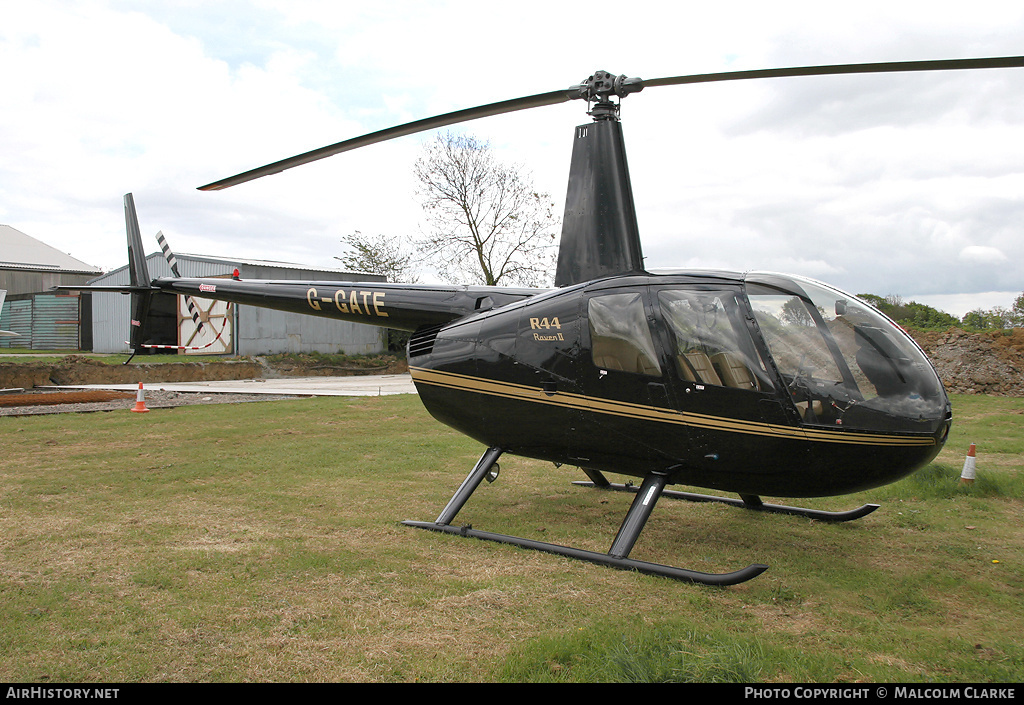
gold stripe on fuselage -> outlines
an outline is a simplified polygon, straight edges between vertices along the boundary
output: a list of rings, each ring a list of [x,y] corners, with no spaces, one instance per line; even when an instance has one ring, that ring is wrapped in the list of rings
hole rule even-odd
[[[571,409],[706,429],[763,436],[780,437],[811,441],[865,445],[896,446],[928,446],[936,444],[932,436],[898,436],[813,428],[800,428],[686,412],[558,391],[546,392],[540,388],[447,372],[411,367],[410,371],[415,383]]]

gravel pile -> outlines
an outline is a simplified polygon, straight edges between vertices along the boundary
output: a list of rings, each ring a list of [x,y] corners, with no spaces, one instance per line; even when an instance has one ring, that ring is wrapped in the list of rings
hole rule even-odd
[[[106,411],[128,411],[135,406],[135,394],[128,394],[123,398],[110,399],[101,401],[79,401],[84,398],[80,392],[38,391],[27,391],[17,394],[17,402],[24,405],[10,406],[5,403],[4,395],[0,393],[0,416],[15,416]],[[144,396],[146,409],[167,408],[198,404],[215,404],[294,399],[299,397],[279,395],[238,394],[205,392],[199,393],[188,393],[147,389]]]

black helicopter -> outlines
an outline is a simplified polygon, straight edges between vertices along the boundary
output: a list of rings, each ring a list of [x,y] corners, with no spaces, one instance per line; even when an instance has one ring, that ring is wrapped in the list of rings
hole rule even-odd
[[[878,507],[872,504],[841,513],[764,503],[760,497],[820,497],[856,492],[895,481],[932,460],[944,444],[952,422],[951,406],[937,373],[914,341],[887,317],[856,297],[807,278],[762,272],[684,271],[653,273],[645,270],[619,115],[621,99],[647,88],[705,82],[821,75],[1022,67],[1024,56],[995,58],[817,66],[693,75],[647,80],[598,71],[577,86],[422,119],[334,144],[200,187],[204,191],[223,189],[322,158],[394,138],[475,119],[579,99],[587,102],[592,122],[576,127],[555,283],[552,289],[315,281],[253,281],[149,276],[131,193],[125,197],[131,286],[104,288],[132,294],[132,349],[149,347],[146,320],[154,297],[170,294],[206,298],[412,331],[407,350],[410,372],[424,406],[438,420],[479,441],[487,449],[436,520],[405,525],[521,546],[602,564],[698,583],[726,586],[754,578],[768,567],[759,563],[725,574],[710,574],[636,560],[627,557],[661,496],[837,521],[860,518]],[[636,493],[607,554],[472,529],[452,522],[483,479],[493,480],[504,452],[579,467],[590,480],[576,484]],[[673,483],[739,494],[739,499],[667,490]],[[640,485],[610,483],[605,472],[639,478]]]

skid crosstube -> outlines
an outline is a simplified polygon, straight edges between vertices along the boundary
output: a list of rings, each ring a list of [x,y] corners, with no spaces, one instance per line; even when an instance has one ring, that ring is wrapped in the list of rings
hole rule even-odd
[[[667,482],[667,476],[661,473],[650,473],[643,481],[607,554],[517,537],[476,530],[469,526],[454,526],[452,522],[465,503],[480,484],[493,470],[497,470],[496,462],[503,452],[501,448],[492,447],[487,449],[438,517],[434,522],[402,521],[403,525],[459,536],[503,543],[563,556],[623,570],[631,570],[693,583],[720,586],[736,585],[756,577],[767,569],[768,565],[752,564],[741,570],[722,574],[706,573],[630,559],[628,555],[640,534]]]
[[[839,523],[859,519],[871,513],[881,506],[877,504],[866,504],[851,510],[837,512],[765,503],[757,495],[740,495],[739,499],[670,490],[666,490],[661,494],[668,498],[696,502],[720,503],[756,511],[801,516],[826,523]],[[639,487],[632,484],[620,484],[604,481],[600,478],[594,478],[593,471],[586,472],[594,481],[576,481],[574,485],[585,487],[595,487],[599,489],[626,492],[637,492]]]

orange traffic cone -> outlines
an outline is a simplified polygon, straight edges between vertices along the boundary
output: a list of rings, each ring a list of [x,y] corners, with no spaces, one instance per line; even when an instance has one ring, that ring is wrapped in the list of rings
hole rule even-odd
[[[133,412],[147,412],[150,410],[145,406],[143,384],[141,381],[138,388],[135,406],[130,410]]]
[[[960,480],[960,484],[972,484],[976,478],[976,445],[972,443],[969,448],[967,456],[965,460]]]

